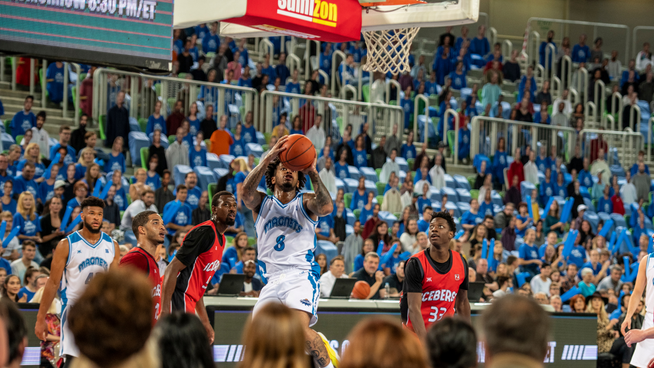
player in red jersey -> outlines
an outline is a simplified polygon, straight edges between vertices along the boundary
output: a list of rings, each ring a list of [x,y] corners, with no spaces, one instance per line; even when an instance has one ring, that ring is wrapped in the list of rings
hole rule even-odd
[[[468,285],[468,266],[466,261],[460,253],[449,249],[450,242],[456,230],[456,226],[450,214],[446,212],[440,212],[433,215],[429,227],[430,247],[412,256],[405,265],[405,280],[400,304],[403,323],[409,329],[413,331],[424,341],[428,327],[445,316],[452,315],[456,312],[470,322],[470,307],[467,295]]]
[[[166,268],[164,278],[162,292],[162,313],[168,313],[172,311],[181,311],[191,313],[196,313],[202,322],[209,337],[209,341],[213,344],[214,332],[209,320],[202,298],[210,281],[220,266],[225,243],[224,231],[235,223],[237,207],[236,200],[232,192],[222,191],[213,196],[211,209],[212,215],[211,219],[196,226],[188,232],[174,258]]]
[[[142,211],[133,218],[132,225],[132,229],[137,239],[137,246],[128,252],[120,261],[120,265],[134,267],[142,271],[146,274],[153,285],[152,294],[154,307],[153,320],[153,324],[157,322],[161,309],[161,278],[158,265],[154,257],[158,246],[164,243],[165,236],[167,232],[162,219],[159,214],[153,211]]]

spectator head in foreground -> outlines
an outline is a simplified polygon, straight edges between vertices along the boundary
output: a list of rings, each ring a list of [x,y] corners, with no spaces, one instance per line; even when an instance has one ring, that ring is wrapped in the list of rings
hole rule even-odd
[[[270,303],[260,308],[247,325],[243,337],[243,343],[246,347],[243,359],[239,365],[240,368],[272,368],[276,367],[295,368],[302,368],[308,366],[308,357],[305,352],[305,341],[304,326],[291,309],[279,303]]]
[[[153,302],[151,292],[152,286],[149,280],[143,275],[130,269],[118,268],[94,275],[83,294],[71,309],[69,317],[70,328],[82,357],[73,361],[73,367],[160,367],[154,344],[149,344],[144,350],[152,328],[152,318]]]
[[[20,367],[25,350],[28,344],[27,331],[22,315],[15,304],[6,298],[0,299],[0,347],[0,366],[5,367]]]
[[[534,300],[516,295],[507,295],[496,299],[482,314],[482,326],[486,350],[486,367],[496,367],[516,365],[521,366],[542,366],[548,347],[550,328],[549,317],[542,307]]]
[[[477,363],[477,338],[473,327],[467,322],[462,319],[455,317],[446,317],[432,326],[427,333],[426,347],[428,351],[431,367],[436,368],[467,368],[476,367]]]
[[[402,327],[398,321],[385,317],[367,319],[357,324],[348,337],[349,345],[342,357],[340,368],[380,368],[384,367],[405,368],[427,368],[427,362],[426,355],[416,336]]]
[[[212,350],[207,334],[201,321],[196,315],[187,313],[176,312],[167,315],[158,322],[152,334],[156,339],[162,364],[160,368],[177,368],[210,367],[214,366]]]

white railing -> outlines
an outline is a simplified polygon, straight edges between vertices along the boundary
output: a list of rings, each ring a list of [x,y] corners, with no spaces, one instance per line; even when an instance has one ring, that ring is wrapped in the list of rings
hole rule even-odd
[[[63,62],[64,75],[63,92],[62,113],[62,117],[67,118],[68,112],[68,97],[70,80],[69,79],[69,62]],[[81,75],[81,68],[79,64],[71,63],[77,74],[75,85],[76,89],[76,95],[73,100],[74,114],[74,124],[77,124],[79,120],[80,83]],[[41,105],[44,110],[47,106],[47,73],[48,63],[46,59],[42,59],[42,65],[41,92]],[[34,95],[35,87],[34,73],[35,74],[34,59],[30,59],[30,94]],[[18,59],[14,59],[14,72],[12,77],[15,88],[15,79],[16,81],[15,68]]]
[[[262,38],[259,43],[259,47],[257,51],[259,51],[259,62],[263,62],[265,58],[265,55],[268,54],[271,62],[274,54],[274,46],[271,41],[267,38]]]
[[[573,70],[572,65],[573,67],[571,58],[567,55],[563,55],[561,59],[561,73],[563,78],[564,76],[563,85],[564,83],[564,88],[570,88],[571,86],[572,74]]]
[[[634,132],[628,128],[624,131],[610,131],[599,129],[584,129],[578,134],[581,136],[584,149],[582,153],[584,157],[591,157],[593,145],[593,141],[600,141],[606,144],[608,150],[607,154],[608,158],[607,161],[609,165],[617,164],[614,160],[616,153],[622,167],[629,168],[637,161],[638,152],[644,148],[644,138],[641,133]]]
[[[453,144],[454,146],[453,155],[453,159],[452,163],[456,165],[459,161],[459,132],[461,128],[460,124],[466,122],[460,122],[460,117],[458,113],[454,110],[450,108],[446,110],[443,116],[443,121],[444,137],[444,141],[447,145],[447,140],[448,130],[449,124],[448,124],[450,116],[452,116],[454,120],[454,140]]]
[[[331,67],[331,92],[332,96],[336,96],[337,86],[341,89],[342,80],[341,82],[340,77],[338,74],[338,68],[341,64],[337,64],[337,57],[340,57],[343,62],[346,58],[346,54],[339,50],[335,50],[332,54]],[[355,94],[356,96],[356,91]]]
[[[571,100],[575,106],[577,104],[581,101],[580,100],[579,94],[575,88],[571,87],[569,89],[569,93],[571,97]]]
[[[506,57],[510,59],[513,49],[513,45],[511,41],[507,39],[505,39],[502,43],[502,54]]]
[[[401,89],[401,86],[398,81],[397,81],[393,79],[389,79],[386,83],[386,89],[385,100],[386,104],[390,104],[390,91],[391,85],[395,86],[397,91],[396,96],[397,105],[399,105]]]
[[[549,81],[550,75],[554,74],[554,65],[556,57],[556,48],[554,44],[550,43],[546,44],[545,53],[544,67],[545,75],[545,79]]]
[[[528,65],[539,64],[539,58],[537,57],[539,53],[540,41],[540,33],[534,30],[529,33],[529,37],[527,45],[528,45],[527,49],[528,55],[527,53],[528,59]],[[526,69],[523,73],[524,74],[526,73]]]
[[[300,72],[301,62],[300,58],[297,55],[290,53],[287,56],[288,66],[291,73],[292,75],[293,70],[297,69],[298,71],[298,75]]]
[[[557,19],[546,18],[536,17],[530,17],[527,23],[527,28],[531,28],[531,23],[535,21],[554,23],[561,25],[578,25],[594,27],[595,33],[598,27],[603,28],[610,28],[614,31],[616,29],[622,29],[626,31],[626,36],[624,46],[624,65],[627,64],[630,57],[629,50],[629,40],[630,34],[628,26],[620,24],[615,24],[591,22],[571,20]],[[538,48],[536,48],[534,56],[538,61],[540,57],[540,53]]]
[[[311,75],[312,69],[310,58],[314,55],[311,55],[311,42],[314,42],[316,45],[316,58],[318,58],[321,53],[321,45],[320,41],[307,39],[306,41],[305,58],[305,80],[309,80]]]
[[[639,51],[639,49],[637,43],[637,35],[639,31],[647,30],[652,31],[654,31],[654,26],[635,26],[633,30],[632,44],[631,55],[636,55]]]
[[[273,103],[274,98],[288,100],[290,104],[289,121],[292,121],[295,116],[299,115],[302,120],[309,119],[313,121],[316,114],[322,115],[324,124],[323,128],[329,131],[335,122],[341,119],[341,126],[343,130],[348,124],[352,124],[354,134],[358,133],[360,124],[368,122],[371,129],[368,134],[377,142],[383,133],[391,133],[393,124],[403,125],[403,110],[398,106],[392,106],[380,103],[369,103],[332,98],[296,94],[274,91],[263,91],[260,96],[260,106],[262,106],[262,132],[271,132],[274,118]],[[403,139],[403,129],[398,129],[399,139]],[[371,133],[373,128],[377,134]],[[304,105],[309,107],[303,109]]]
[[[584,105],[585,105],[588,99],[588,92],[587,88],[588,88],[589,75],[587,69],[585,68],[580,67],[578,70],[579,74],[576,82],[577,82],[576,88],[577,92],[583,94],[583,101]]]
[[[429,98],[423,94],[415,95],[414,104],[414,118],[413,125],[414,139],[417,143],[419,140],[418,128],[419,108],[419,102],[421,101],[425,104],[424,111],[425,122],[424,127],[424,131],[422,137],[422,142],[428,142],[429,132],[429,125],[431,122],[429,112]],[[446,142],[445,138],[443,142]]]

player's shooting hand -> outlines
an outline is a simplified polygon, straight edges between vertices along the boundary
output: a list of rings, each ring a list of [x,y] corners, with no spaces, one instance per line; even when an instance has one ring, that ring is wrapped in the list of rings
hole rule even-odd
[[[307,175],[311,172],[317,172],[316,166],[317,162],[317,156],[314,160],[313,164],[308,167],[301,172],[306,175]]]
[[[284,144],[285,144],[288,139],[289,136],[285,136],[281,138],[280,138],[274,146],[270,149],[269,153],[265,156],[264,160],[267,160],[267,162],[271,162],[272,161],[279,156],[279,154],[285,150]]]

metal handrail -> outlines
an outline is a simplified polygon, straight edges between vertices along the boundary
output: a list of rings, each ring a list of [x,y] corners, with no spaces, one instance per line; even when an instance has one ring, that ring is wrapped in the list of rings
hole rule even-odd
[[[603,113],[605,110],[606,90],[606,86],[604,82],[600,79],[595,81],[594,90],[594,101],[598,104],[597,109],[599,113],[603,115]],[[595,116],[595,120],[598,118]],[[600,98],[598,101],[598,97]]]
[[[487,27],[488,31],[490,35],[489,39],[491,47],[491,50],[493,46],[497,41],[497,30],[493,27]]]
[[[634,132],[628,128],[623,131],[610,131],[599,129],[584,129],[579,132],[579,135],[586,137],[589,135],[601,135],[604,137],[609,137],[606,139],[610,142],[608,146],[610,151],[613,141],[619,137],[621,137],[622,143],[622,147],[624,151],[622,157],[624,159],[623,166],[632,166],[630,164],[636,161],[638,151],[642,150],[644,146],[644,138],[641,133]],[[627,139],[630,142],[627,144]]]
[[[535,66],[534,75],[535,73],[535,79],[537,84],[536,88],[540,88],[545,80],[545,70],[543,66],[537,63]]]
[[[611,97],[612,101],[611,111],[611,115],[613,115],[617,114],[618,116],[618,121],[619,127],[622,127],[622,112],[624,108],[624,102],[622,97],[624,97],[618,92],[614,92]],[[617,111],[615,110],[617,105],[618,108]],[[616,103],[616,97],[618,102]]]
[[[430,123],[429,108],[429,98],[423,94],[415,95],[414,104],[414,117],[413,126],[414,138],[417,142],[418,132],[419,102],[422,101],[425,103],[425,109],[424,114],[426,120],[424,128],[423,141],[428,143],[428,124]]]
[[[640,128],[642,113],[641,115],[641,110],[637,104],[633,104],[630,109],[629,118],[629,126],[633,131],[634,129],[634,116],[637,116],[636,124],[636,128],[635,132],[641,133],[640,132]]]
[[[556,48],[554,44],[550,43],[546,44],[545,52],[544,69],[546,74],[545,75],[545,80],[549,79],[550,73],[554,68],[554,57],[556,54]]]
[[[347,95],[347,93],[348,91],[352,93],[352,99],[356,99],[357,95],[357,92],[355,87],[351,85],[343,85],[340,91],[340,98],[344,100],[348,100]]]
[[[273,58],[274,52],[274,47],[271,41],[267,38],[262,38],[260,42],[259,43],[259,59],[262,63],[264,59],[266,54],[268,54],[271,59]],[[266,53],[266,49],[268,49],[268,50]]]
[[[17,57],[13,57],[12,64],[12,77],[11,82],[12,90],[16,91],[16,83],[17,71],[16,73],[17,67],[18,59]],[[45,103],[41,106],[45,107]]]
[[[502,50],[502,54],[509,58],[510,58],[512,53],[513,45],[511,41],[507,39],[504,39],[504,41],[502,41],[502,47],[501,45]]]
[[[35,73],[35,59],[31,58],[30,59],[30,77],[29,75],[30,81],[30,87],[29,85],[30,91],[30,95],[34,95],[35,91],[35,81],[34,77]],[[45,108],[45,106],[42,107]]]
[[[596,27],[616,28],[626,30],[625,53],[624,54],[625,61],[624,59],[625,66],[628,62],[629,58],[629,40],[630,34],[628,25],[616,24],[604,23],[570,20],[558,19],[535,17],[530,17],[527,22],[527,27],[528,29],[533,21],[538,21],[554,23],[579,25]],[[538,58],[540,57],[539,50],[537,49],[535,54]]]
[[[337,66],[336,61],[337,57],[341,57],[342,61],[346,60],[346,54],[339,50],[335,50],[332,54],[331,73],[331,92],[332,96],[336,96],[336,86],[338,83],[338,87],[341,88],[342,83],[341,79],[336,77],[337,73]]]
[[[398,81],[397,81],[393,79],[389,79],[386,83],[386,94],[385,98],[386,104],[390,104],[390,85],[393,84],[396,86],[397,92],[397,97],[398,105],[399,105],[401,86]]]
[[[525,127],[550,130],[555,131],[561,131],[571,133],[575,133],[575,129],[571,127],[554,126],[534,123],[520,122],[508,119],[485,117],[487,116],[476,116],[471,119],[471,149],[470,156],[473,157],[479,153],[479,147],[481,131],[480,126],[480,121],[486,121],[500,123],[510,125],[519,125]],[[490,134],[486,133],[485,137],[497,137],[495,123],[491,128]],[[490,151],[493,152],[496,150],[497,139],[490,139],[491,146]],[[536,147],[535,143],[537,140],[537,135],[532,134],[532,147]],[[574,145],[569,145],[568,149],[571,153],[574,149]]]
[[[654,30],[654,26],[637,26],[633,28],[632,51],[631,55],[636,55],[637,53],[637,35],[638,31],[643,30]]]
[[[325,82],[329,81],[329,76],[326,72],[319,68],[317,69],[319,74],[319,75],[323,77],[323,79]]]
[[[457,164],[459,160],[458,154],[459,146],[458,142],[459,140],[459,132],[461,128],[460,123],[460,117],[458,113],[450,108],[445,111],[443,119],[444,119],[443,125],[444,129],[444,140],[447,145],[447,136],[448,126],[447,122],[450,116],[454,116],[454,133],[455,131],[454,145],[453,164]]]
[[[584,97],[583,100],[584,106],[588,99],[588,93],[587,88],[588,84],[589,76],[588,72],[586,68],[580,67],[578,71],[580,75],[577,79],[577,84],[576,88],[578,93],[582,93]],[[582,88],[582,77],[584,82],[584,88]]]
[[[294,69],[297,69],[299,75],[300,71],[301,59],[296,55],[292,53],[288,53],[290,54],[287,54],[287,58],[289,66],[289,69],[292,73]]]
[[[572,71],[572,66],[573,64],[571,58],[567,55],[563,55],[561,59],[561,62],[562,66],[561,67],[562,75],[565,75],[565,81],[564,86],[571,87]]]
[[[552,92],[552,97],[555,98],[561,97],[563,93],[563,85],[560,78],[558,76],[554,75],[553,74],[550,84],[550,88]]]
[[[540,33],[534,30],[530,32],[530,36],[528,40],[528,45],[527,49],[528,55],[528,64],[533,66],[534,62],[534,57],[538,55],[540,42]],[[533,52],[529,49],[533,47]],[[534,42],[529,42],[529,40],[531,40]],[[536,63],[538,63],[538,60],[536,60]]]
[[[585,105],[585,119],[586,123],[590,122],[595,123],[597,123],[597,118],[596,120],[597,114],[597,108],[596,104],[592,101],[587,101]],[[592,116],[590,112],[592,107]]]
[[[579,94],[575,88],[570,87],[569,89],[569,93],[574,99],[572,100],[575,105],[580,102],[580,99]]]
[[[316,44],[316,51],[317,53],[316,58],[321,53],[320,42],[321,41],[307,39],[306,41],[305,58],[305,80],[308,80],[310,78],[311,70],[312,70],[310,62],[310,57],[312,56],[310,50],[311,50],[310,43],[313,42]]]

